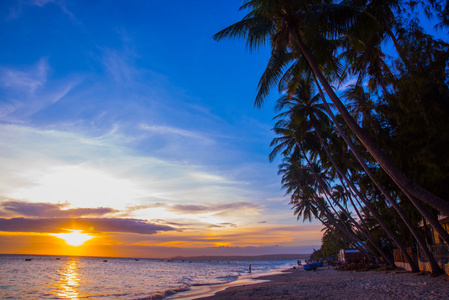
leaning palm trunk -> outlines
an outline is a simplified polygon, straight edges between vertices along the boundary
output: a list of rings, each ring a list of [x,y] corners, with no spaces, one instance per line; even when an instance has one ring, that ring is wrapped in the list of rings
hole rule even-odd
[[[409,263],[413,271],[418,271],[419,269],[415,262],[412,258],[408,253],[406,249],[398,239],[392,230],[382,221],[381,217],[372,207],[361,193],[347,177],[338,166],[329,150],[327,143],[323,139],[317,129],[316,122],[315,120],[312,120],[315,129],[315,133],[323,147],[329,159],[339,176],[344,179],[351,189],[355,192],[357,196],[362,202],[386,233],[393,242],[401,251],[404,255]],[[428,250],[428,255],[429,261],[433,261],[436,263],[435,259],[432,254]]]
[[[362,223],[366,230],[369,230],[369,228],[366,222],[362,216],[358,208],[355,204],[352,198],[353,196],[351,191],[349,195],[348,194],[348,199],[350,202],[357,215]],[[340,175],[339,178],[339,179],[342,185],[346,191],[348,191]],[[361,206],[359,202],[360,208]]]
[[[333,121],[335,125],[337,130],[348,146],[366,173],[392,206],[393,206],[400,216],[412,234],[419,245],[423,250],[428,258],[433,257],[432,270],[436,275],[443,272],[436,263],[433,254],[429,251],[425,242],[419,234],[416,229],[396,202],[390,195],[382,185],[381,185],[375,180],[374,175],[360,156],[358,152],[352,142],[339,125],[335,117],[325,99],[324,95],[316,78],[315,79],[316,83],[322,98],[324,106],[327,112]],[[404,255],[409,262],[413,261],[410,256],[410,261],[407,257],[409,252],[401,250]],[[415,199],[410,199],[415,206],[418,201],[412,201]],[[413,268],[411,264],[412,270],[419,271]]]
[[[393,269],[397,268],[396,267],[393,260],[392,260],[390,256],[388,256],[378,244],[377,242],[368,231],[364,230],[340,204],[333,198],[328,189],[326,185],[323,181],[318,175],[311,164],[306,155],[304,155],[305,158],[317,181],[324,191],[326,195],[329,195],[333,201],[348,218],[348,219],[352,221],[353,223],[357,228],[371,243],[390,266]]]
[[[368,258],[374,258],[375,261],[376,259],[377,261],[378,257],[373,257],[371,253],[367,252],[365,248],[361,247],[358,243],[355,243],[342,233],[326,223],[325,221],[316,214],[314,212],[315,218],[316,218],[321,221],[321,223],[334,233],[339,236],[341,240],[351,246],[351,245],[356,248]]]
[[[349,213],[348,211],[344,209],[336,199],[331,195],[324,182],[320,179],[316,173],[314,173],[315,176],[320,183],[320,186],[322,186],[325,192],[324,194],[329,203],[332,202],[327,198],[330,197],[332,201],[351,222],[357,228],[359,232],[369,240],[374,247],[384,259],[388,263],[392,269],[396,268],[394,262],[388,254],[384,252],[384,250],[380,247],[378,243],[368,230],[365,229],[357,222],[354,219]]]
[[[373,256],[378,263],[380,260],[379,256],[373,251],[368,247],[355,235],[344,227],[339,224],[328,210],[316,200],[314,201],[317,206],[323,213],[326,217],[329,222],[330,222],[337,228],[359,249],[363,249],[364,250],[360,250],[365,253],[369,253],[372,258]]]
[[[449,233],[442,227],[437,218],[433,215],[425,208],[423,204],[418,201],[417,199],[410,195],[409,197],[414,205],[418,210],[421,214],[429,223],[435,230],[442,239],[449,245]]]
[[[298,28],[295,28],[294,31],[297,42],[297,46],[308,62],[314,74],[323,86],[326,92],[346,123],[368,151],[385,171],[404,193],[408,193],[447,215],[449,215],[449,203],[443,199],[416,185],[401,171],[393,164],[387,156],[367,133],[361,128],[358,125],[349,113],[346,108],[327,81],[320,69],[318,64],[308,48],[303,42]]]

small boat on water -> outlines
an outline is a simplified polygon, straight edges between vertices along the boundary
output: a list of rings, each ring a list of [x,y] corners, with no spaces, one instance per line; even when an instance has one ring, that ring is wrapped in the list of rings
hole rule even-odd
[[[60,258],[56,258],[56,260],[60,260]]]
[[[136,258],[133,260],[138,261],[141,259]]]
[[[32,258],[26,258],[25,261],[32,261],[34,259]]]
[[[108,260],[103,260],[103,262],[108,262]]]

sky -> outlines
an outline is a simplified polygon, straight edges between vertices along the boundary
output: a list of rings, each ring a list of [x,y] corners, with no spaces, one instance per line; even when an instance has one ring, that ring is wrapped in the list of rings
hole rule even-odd
[[[277,171],[279,161],[269,162],[276,94],[270,95],[261,110],[253,107],[257,84],[269,57],[269,48],[249,53],[243,40],[214,41],[212,37],[218,31],[240,20],[245,14],[238,10],[241,0],[172,0],[124,1],[4,0],[0,5],[0,176],[0,254],[27,254],[159,257],[209,255],[253,255],[291,253],[310,253],[321,244],[322,225],[297,221],[284,194]],[[77,246],[70,245],[77,233],[89,239]]]

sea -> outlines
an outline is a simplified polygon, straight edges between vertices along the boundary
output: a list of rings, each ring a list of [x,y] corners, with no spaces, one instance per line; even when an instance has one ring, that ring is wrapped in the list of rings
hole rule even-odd
[[[0,299],[191,299],[193,294],[197,297],[210,293],[212,287],[222,287],[239,281],[252,280],[251,278],[294,266],[297,261],[289,260],[214,260],[162,259],[91,257],[47,256],[41,255],[0,255]],[[248,272],[251,264],[251,273]]]

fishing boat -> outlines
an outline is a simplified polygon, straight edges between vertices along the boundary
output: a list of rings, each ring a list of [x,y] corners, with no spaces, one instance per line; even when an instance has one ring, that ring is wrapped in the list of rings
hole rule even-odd
[[[26,258],[25,261],[32,261],[34,259],[32,258]]]
[[[312,265],[310,264],[304,264],[303,267],[304,270],[307,271],[311,271],[312,269]]]

